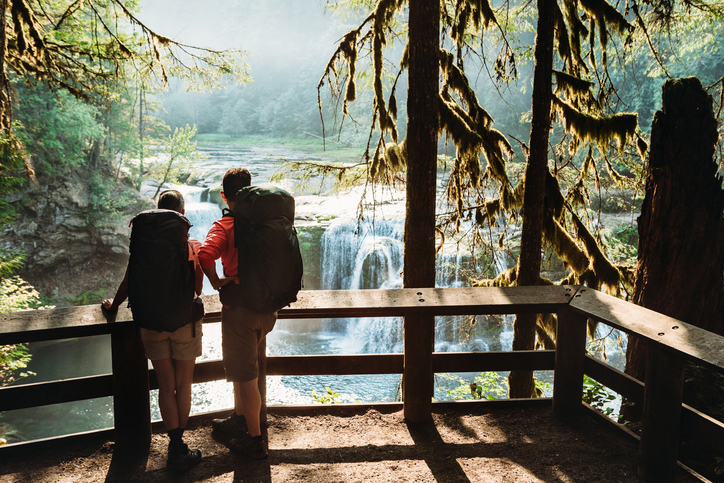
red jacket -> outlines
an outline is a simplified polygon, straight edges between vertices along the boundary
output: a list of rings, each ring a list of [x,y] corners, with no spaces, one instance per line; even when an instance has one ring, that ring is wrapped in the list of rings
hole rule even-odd
[[[238,275],[238,252],[234,245],[234,217],[226,216],[214,222],[211,227],[199,251],[199,257],[202,269],[206,269],[212,266],[217,259],[221,258],[225,277],[232,277]]]

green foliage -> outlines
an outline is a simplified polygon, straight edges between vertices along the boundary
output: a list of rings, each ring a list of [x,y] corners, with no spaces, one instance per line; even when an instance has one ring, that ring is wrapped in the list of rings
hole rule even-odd
[[[316,402],[323,404],[339,404],[342,402],[337,399],[340,397],[340,394],[333,390],[329,387],[325,387],[325,395],[317,395],[316,390],[312,390],[312,396]]]
[[[4,130],[0,132],[0,226],[13,220],[16,214],[15,209],[11,203],[6,199],[5,194],[16,190],[22,185],[23,181],[20,170],[25,168],[25,159],[27,152],[23,147],[21,141],[13,131]],[[19,124],[14,122],[12,127],[16,128]]]
[[[19,123],[17,134],[28,150],[32,152],[36,167],[51,173],[75,168],[85,163],[87,159],[87,152],[92,141],[100,138],[103,133],[103,128],[96,120],[98,109],[87,103],[73,97],[65,91],[54,93],[44,86],[24,86],[20,83],[17,87],[20,97],[20,104],[16,110],[16,119]]]
[[[67,301],[73,306],[94,305],[99,304],[106,298],[108,290],[101,288],[96,290],[88,291],[74,297],[67,297]]]
[[[472,381],[468,381],[455,374],[443,373],[437,375],[444,380],[460,384],[452,389],[445,389],[438,387],[438,391],[444,391],[449,398],[455,400],[484,399],[498,399],[506,397],[508,392],[506,377],[501,375],[496,372],[484,372],[476,376]]]
[[[636,227],[632,225],[624,225],[611,232],[611,236],[607,238],[608,255],[614,261],[621,264],[633,266],[636,264],[638,251],[638,231]]]
[[[536,390],[538,397],[549,397],[552,395],[552,391],[553,387],[550,383],[534,378],[534,382]]]
[[[17,269],[22,258],[17,252],[0,252],[0,270],[2,270],[0,281],[0,313],[31,309],[41,309],[52,308],[52,306],[45,306],[41,301],[39,293],[30,285],[18,276],[8,276],[13,270]],[[31,358],[27,348],[24,344],[0,346],[0,386],[5,386],[13,383],[34,373],[28,371],[23,371],[27,366]]]
[[[184,174],[193,173],[193,166],[195,162],[208,158],[206,154],[196,150],[197,143],[192,140],[196,133],[196,127],[186,126],[182,128],[176,128],[173,134],[162,141],[161,148],[155,161],[147,163],[149,170],[146,176],[154,179],[158,184],[157,190],[153,197],[155,200],[160,192],[164,183],[171,182],[179,182],[179,178]]]
[[[0,386],[6,386],[18,381],[18,380],[35,374],[31,371],[23,371],[27,366],[31,359],[27,346],[23,344],[10,345],[0,346]]]
[[[0,313],[5,312],[11,312],[20,310],[41,309],[49,309],[54,307],[45,305],[36,289],[18,276],[14,275],[13,276],[5,277],[0,280]]]
[[[13,0],[8,7],[12,12],[8,33],[8,54],[5,59],[8,70],[69,92],[78,97],[89,97],[94,94],[104,97],[108,86],[116,81],[135,77],[148,84],[157,79],[166,84],[171,76],[183,79],[193,89],[221,87],[227,79],[242,83],[249,82],[248,67],[243,60],[245,53],[240,49],[214,50],[179,43],[150,29],[136,15],[141,6],[134,0],[86,0],[82,2],[29,2]]]
[[[583,395],[583,400],[591,406],[607,416],[612,415],[613,409],[610,405],[616,398],[615,394],[611,392],[604,386],[588,376],[584,374]]]
[[[22,267],[25,256],[25,254],[18,249],[9,250],[0,248],[0,277],[5,277],[10,275]]]
[[[125,215],[128,211],[129,207],[138,201],[128,187],[117,184],[113,179],[109,179],[98,172],[91,171],[88,178],[88,186],[90,198],[90,209],[87,214],[86,218],[89,223],[94,224],[108,220],[113,218],[117,219]]]

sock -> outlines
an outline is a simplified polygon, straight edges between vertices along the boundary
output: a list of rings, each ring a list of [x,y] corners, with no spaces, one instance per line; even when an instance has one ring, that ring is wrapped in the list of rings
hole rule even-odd
[[[177,452],[181,452],[185,449],[185,445],[182,438],[185,428],[177,428],[167,431],[168,436],[170,441],[169,446],[172,451]]]

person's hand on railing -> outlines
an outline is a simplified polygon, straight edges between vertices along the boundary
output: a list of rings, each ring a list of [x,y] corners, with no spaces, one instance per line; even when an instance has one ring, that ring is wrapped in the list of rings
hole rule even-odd
[[[114,299],[105,299],[101,304],[102,309],[109,312],[117,312],[119,304],[114,304]]]

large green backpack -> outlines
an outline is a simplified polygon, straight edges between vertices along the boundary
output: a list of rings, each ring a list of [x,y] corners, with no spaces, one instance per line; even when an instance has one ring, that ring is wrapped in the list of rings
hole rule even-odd
[[[194,294],[194,262],[189,260],[188,232],[191,224],[182,214],[170,210],[156,209],[141,212],[133,218],[130,248],[128,291],[129,303],[135,324],[147,329],[172,332],[194,320],[193,308]]]
[[[303,264],[296,231],[294,226],[295,206],[294,198],[285,190],[275,187],[248,186],[238,191],[234,210],[224,209],[223,214],[234,218],[234,228],[235,246],[238,250],[239,270],[239,283],[228,283],[219,292],[220,301],[225,305],[240,306],[257,313],[272,313],[297,300],[297,295],[302,286]]]

